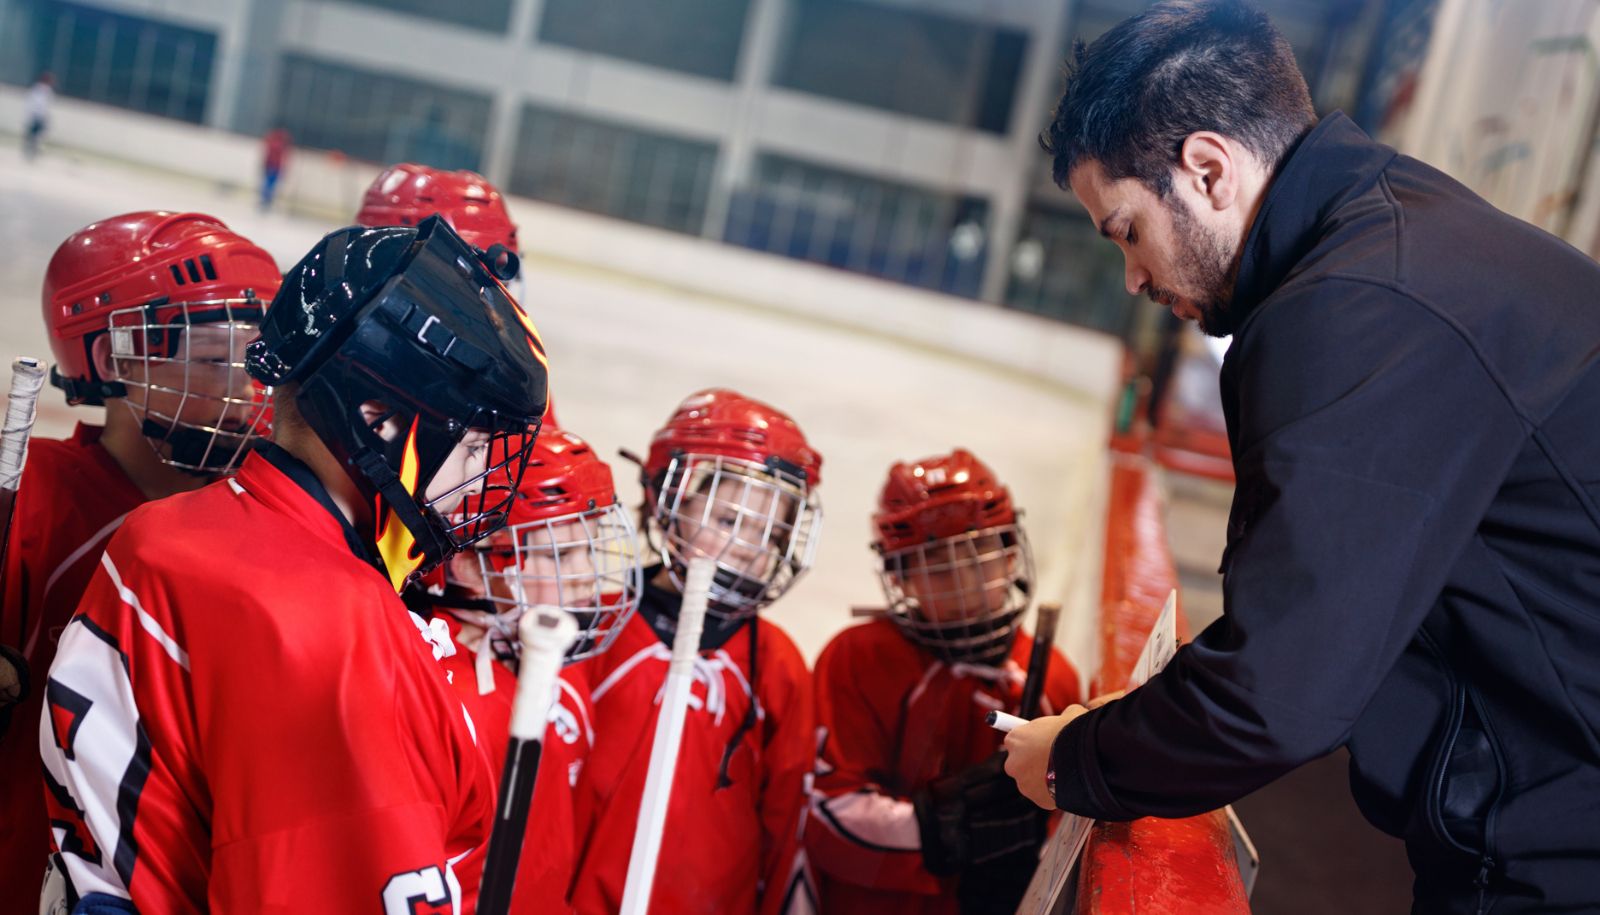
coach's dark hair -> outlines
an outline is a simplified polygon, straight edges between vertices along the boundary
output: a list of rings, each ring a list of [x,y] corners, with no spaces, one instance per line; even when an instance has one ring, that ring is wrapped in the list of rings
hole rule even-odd
[[[1117,25],[1089,45],[1078,42],[1067,68],[1065,91],[1047,128],[1040,134],[1040,145],[1053,156],[1052,173],[1056,184],[1065,188],[1072,169],[1085,160],[1099,161],[1111,179],[1136,178],[1163,198],[1171,190],[1171,173],[1186,137],[1199,130],[1213,131],[1239,141],[1272,170],[1317,120],[1309,92],[1291,49],[1264,14],[1238,0],[1167,0]]]

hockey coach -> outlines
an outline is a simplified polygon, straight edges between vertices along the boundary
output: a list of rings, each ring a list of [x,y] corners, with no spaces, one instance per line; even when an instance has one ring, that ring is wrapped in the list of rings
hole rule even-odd
[[[1007,770],[1035,802],[1106,820],[1193,815],[1239,798],[1302,764],[1347,746],[1355,801],[1376,827],[1406,840],[1418,912],[1577,912],[1600,908],[1600,266],[1563,242],[1494,208],[1439,171],[1374,142],[1341,113],[1318,119],[1290,49],[1263,15],[1237,2],[1160,2],[1075,52],[1063,97],[1043,138],[1057,183],[1069,187],[1126,260],[1126,284],[1215,335],[1233,335],[1220,380],[1237,482],[1221,564],[1226,612],[1144,687],[1099,708],[1038,720],[1009,734]]]

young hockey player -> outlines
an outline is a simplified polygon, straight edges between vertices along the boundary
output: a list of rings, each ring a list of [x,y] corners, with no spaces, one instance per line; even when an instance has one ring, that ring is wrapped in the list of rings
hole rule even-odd
[[[394,226],[414,226],[433,214],[444,218],[466,242],[488,253],[498,244],[514,254],[520,254],[517,226],[512,220],[502,194],[482,176],[469,170],[446,171],[415,163],[401,163],[389,167],[379,174],[367,189],[355,218],[356,224],[371,227]],[[526,304],[526,286],[524,274],[519,269],[504,285],[518,304]],[[543,420],[545,425],[557,425],[552,397]]]
[[[578,436],[545,425],[534,447],[504,529],[451,559],[445,570],[445,588],[427,601],[447,615],[457,651],[442,660],[477,725],[478,740],[498,781],[505,760],[520,648],[517,625],[525,612],[539,605],[561,607],[579,620],[581,636],[567,652],[545,740],[512,902],[513,913],[563,912],[576,863],[578,837],[588,831],[575,821],[574,792],[596,737],[589,697],[588,660],[608,650],[637,605],[641,582],[636,538],[629,514],[618,501],[610,468]],[[483,855],[474,853],[461,867],[464,896],[474,896],[483,865]]]
[[[580,815],[592,823],[574,884],[573,903],[579,913],[616,913],[622,900],[637,822],[687,563],[697,555],[714,558],[716,569],[676,770],[649,910],[654,915],[708,912],[780,913],[815,904],[800,839],[816,745],[809,680],[803,659],[788,636],[756,613],[781,595],[811,564],[820,516],[817,494],[821,459],[788,415],[729,390],[707,390],[687,398],[655,435],[641,471],[650,523],[657,533],[663,564],[648,569],[639,611],[592,672],[597,738],[580,795]]]
[[[892,466],[873,521],[889,615],[842,631],[817,658],[815,682],[819,722],[827,732],[818,773],[816,811],[808,821],[806,842],[822,886],[822,908],[831,914],[1014,912],[1033,870],[1046,827],[1046,815],[1017,792],[996,754],[1004,736],[984,724],[988,710],[1016,712],[1032,643],[1019,627],[1032,592],[1034,564],[1009,492],[982,461],[960,448],[949,455]],[[1051,652],[1043,704],[1049,714],[1079,700],[1078,675],[1057,651]]]
[[[54,837],[70,881],[69,898],[144,912],[451,911],[461,895],[452,866],[488,837],[494,788],[466,715],[435,659],[450,650],[448,636],[406,611],[398,588],[502,526],[545,406],[545,358],[535,329],[479,255],[439,219],[412,228],[344,229],[325,237],[290,271],[246,357],[251,377],[274,388],[274,441],[249,455],[233,479],[134,510],[112,539],[49,672],[42,749]]]
[[[370,227],[416,225],[432,214],[441,216],[470,244],[486,252],[498,244],[514,253],[520,253],[516,224],[512,220],[501,193],[481,175],[468,170],[448,171],[414,163],[400,163],[389,167],[379,174],[365,192],[355,220],[357,224]],[[519,274],[506,282],[507,289],[519,303],[524,301],[523,277]]]
[[[99,221],[68,236],[48,263],[43,288],[43,311],[55,364],[51,378],[72,405],[105,405],[105,426],[81,423],[66,440],[33,439],[15,505],[5,563],[0,645],[14,650],[32,687],[0,733],[0,885],[17,899],[38,895],[49,851],[49,825],[39,780],[38,727],[45,678],[60,636],[96,568],[106,542],[128,512],[145,501],[197,488],[234,466],[260,428],[265,400],[243,369],[244,351],[282,278],[271,256],[212,217],[194,213],[138,212]]]

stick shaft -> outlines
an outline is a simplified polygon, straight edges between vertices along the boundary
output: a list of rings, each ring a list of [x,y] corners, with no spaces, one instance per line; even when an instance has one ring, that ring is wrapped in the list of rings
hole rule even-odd
[[[1020,702],[1018,716],[1024,719],[1031,719],[1039,715],[1045,688],[1060,610],[1060,604],[1048,603],[1039,606],[1036,617],[1034,637],[1028,668]]]
[[[714,567],[712,560],[700,558],[689,563],[684,599],[680,608],[669,667],[652,747],[649,767],[631,852],[621,908],[622,915],[644,915],[648,910],[675,773],[679,748],[693,680],[693,664],[697,656]]]
[[[477,911],[483,913],[503,913],[508,911],[530,811],[542,749],[542,740],[512,738],[508,745],[506,761],[499,787],[499,799],[485,861],[484,877],[480,892]]]
[[[3,425],[0,429],[0,594],[3,590],[11,524],[16,496],[27,454],[27,448],[36,416],[37,401],[45,376],[44,363],[30,357],[18,357],[12,362],[13,373]],[[26,608],[14,628],[20,642],[15,648],[21,650],[28,641]],[[0,631],[10,631],[8,622]]]
[[[500,783],[495,818],[486,855],[477,911],[483,915],[504,915],[509,909],[532,804],[544,736],[564,653],[577,635],[577,625],[571,615],[560,609],[540,607],[526,613],[519,625],[522,651],[510,726],[510,739]]]

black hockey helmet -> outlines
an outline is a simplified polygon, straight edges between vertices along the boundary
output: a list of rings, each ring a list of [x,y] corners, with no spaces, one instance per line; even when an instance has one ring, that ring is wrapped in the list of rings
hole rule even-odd
[[[444,220],[432,216],[415,227],[345,228],[327,235],[288,272],[256,339],[248,348],[246,363],[250,376],[267,385],[299,384],[295,405],[308,425],[337,458],[375,510],[378,549],[397,590],[456,552],[501,528],[546,407],[548,366],[540,337],[530,318],[506,292],[500,279],[516,272],[515,256],[498,248],[488,255],[466,244]],[[445,494],[426,495],[445,460],[470,429],[490,433],[486,470]],[[382,402],[390,412],[375,419],[361,413],[366,402]],[[393,419],[404,432],[388,441],[377,430]]]

